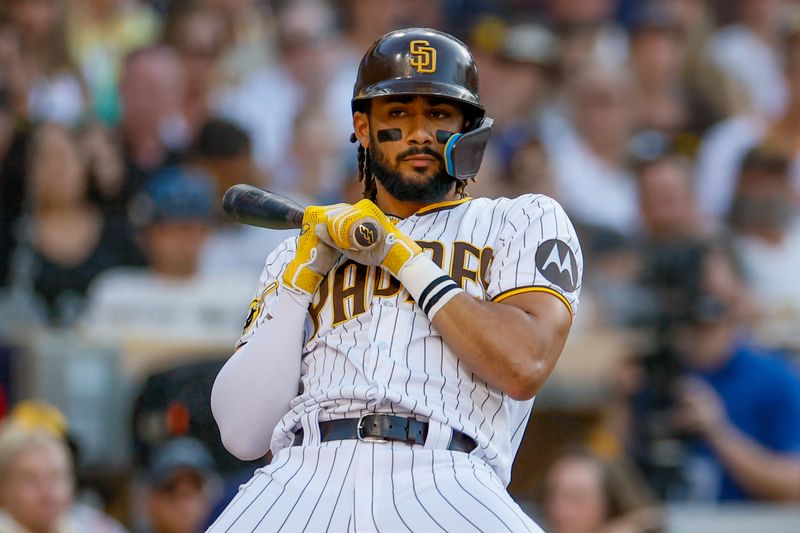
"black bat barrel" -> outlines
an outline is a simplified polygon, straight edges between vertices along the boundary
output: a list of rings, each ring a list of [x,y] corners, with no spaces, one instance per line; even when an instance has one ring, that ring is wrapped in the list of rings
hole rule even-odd
[[[292,200],[282,195],[245,184],[237,184],[228,189],[223,198],[223,210],[239,222],[244,224],[273,229],[292,229],[301,227],[304,209]]]

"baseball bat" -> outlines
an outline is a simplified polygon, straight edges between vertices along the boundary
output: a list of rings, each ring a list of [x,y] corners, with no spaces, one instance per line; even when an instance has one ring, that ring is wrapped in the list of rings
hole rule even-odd
[[[245,184],[236,184],[229,188],[223,196],[223,210],[240,223],[270,229],[301,229],[304,212],[304,208],[286,196]],[[366,250],[376,245],[382,236],[380,226],[372,217],[367,217],[351,227],[350,241],[356,249]]]

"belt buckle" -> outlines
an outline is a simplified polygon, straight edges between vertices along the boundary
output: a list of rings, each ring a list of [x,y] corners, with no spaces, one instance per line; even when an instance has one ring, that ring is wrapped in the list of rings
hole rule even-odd
[[[389,441],[386,438],[378,436],[365,436],[362,434],[363,426],[363,419],[368,416],[375,416],[375,413],[369,413],[359,417],[357,425],[356,430],[357,439],[362,442],[379,443],[385,443]]]

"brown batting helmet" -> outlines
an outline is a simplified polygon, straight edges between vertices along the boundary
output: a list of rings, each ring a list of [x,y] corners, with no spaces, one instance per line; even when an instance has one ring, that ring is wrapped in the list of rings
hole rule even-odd
[[[478,71],[474,59],[464,43],[448,34],[429,28],[409,28],[388,33],[376,41],[361,60],[353,92],[352,105],[353,112],[360,110],[362,103],[376,97],[392,95],[422,95],[448,98],[463,104],[474,118],[479,119],[484,116],[484,109],[480,102],[478,87]]]

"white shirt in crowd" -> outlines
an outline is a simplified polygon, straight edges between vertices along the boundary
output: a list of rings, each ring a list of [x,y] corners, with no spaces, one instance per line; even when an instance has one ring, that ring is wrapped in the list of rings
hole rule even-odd
[[[800,285],[797,281],[798,268],[800,267],[800,220],[795,220],[781,244],[774,245],[754,237],[739,237],[735,242],[761,318],[755,331],[759,338],[766,345],[793,349],[800,352],[800,331],[797,326],[800,322]]]
[[[763,41],[745,25],[731,25],[719,31],[709,45],[709,54],[714,63],[730,78],[740,83],[749,99],[753,110],[768,117],[776,117],[784,110],[788,100],[788,93],[783,74],[782,60],[779,52]]]
[[[574,131],[565,132],[548,145],[548,149],[554,171],[559,198],[563,203],[565,209],[574,221],[610,229],[629,236],[637,227],[638,213],[638,200],[636,183],[633,174],[624,169],[613,167],[596,156]]]

